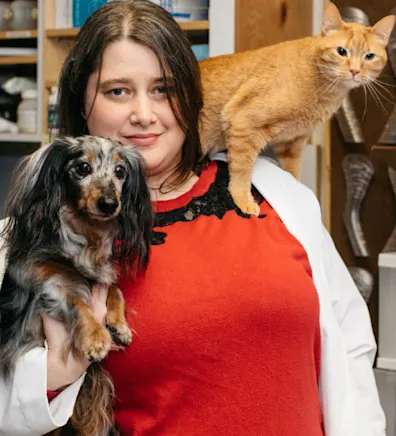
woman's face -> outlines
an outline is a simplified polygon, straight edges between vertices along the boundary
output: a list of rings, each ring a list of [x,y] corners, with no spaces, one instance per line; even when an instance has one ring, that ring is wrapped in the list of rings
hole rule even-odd
[[[159,62],[154,52],[145,46],[130,40],[124,40],[110,44],[104,52],[99,84],[99,71],[93,73],[88,80],[86,92],[84,113],[87,120],[88,131],[91,135],[108,137],[118,140],[124,144],[131,144],[137,146],[146,164],[149,178],[157,179],[161,181],[174,170],[181,157],[181,151],[185,136],[169,104],[163,81]]]

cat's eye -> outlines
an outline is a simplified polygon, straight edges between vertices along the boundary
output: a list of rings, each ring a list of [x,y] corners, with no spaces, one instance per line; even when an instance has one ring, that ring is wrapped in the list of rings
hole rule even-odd
[[[365,59],[370,60],[374,59],[375,58],[375,54],[371,52],[370,52],[365,55]]]
[[[339,55],[344,57],[347,56],[347,51],[346,49],[342,47],[339,47],[338,46],[337,51]]]

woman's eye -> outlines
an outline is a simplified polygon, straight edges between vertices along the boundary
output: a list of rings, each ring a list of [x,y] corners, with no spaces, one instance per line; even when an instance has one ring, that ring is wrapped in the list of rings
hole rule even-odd
[[[92,173],[92,168],[88,163],[84,162],[77,165],[76,170],[79,175],[83,177],[85,177]]]
[[[375,58],[375,54],[371,52],[370,52],[366,54],[365,57],[367,60],[371,60]]]
[[[159,94],[166,94],[168,92],[168,88],[164,86],[160,86],[155,88],[155,92]]]
[[[125,90],[121,88],[116,88],[111,90],[110,89],[109,93],[115,96],[120,96],[124,94],[125,92]]]
[[[338,46],[337,51],[339,55],[344,57],[347,56],[347,52],[345,48],[341,47],[339,47]]]
[[[120,179],[120,180],[125,178],[126,171],[124,167],[119,165],[115,168],[115,174],[118,179]]]

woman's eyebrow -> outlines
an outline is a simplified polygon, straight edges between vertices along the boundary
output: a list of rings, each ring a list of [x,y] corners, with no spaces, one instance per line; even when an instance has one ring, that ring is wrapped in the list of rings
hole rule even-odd
[[[131,80],[131,79],[124,77],[120,77],[118,78],[114,78],[101,81],[100,86],[102,87],[106,87],[118,84],[121,84],[130,85],[132,81]]]
[[[117,78],[113,78],[101,81],[100,86],[103,87],[108,87],[121,84],[126,85],[131,85],[133,81],[129,78],[125,77],[121,77]],[[164,83],[164,81],[163,77],[157,77],[152,79],[152,83],[156,84],[160,83]]]
[[[162,77],[158,77],[153,79],[153,83],[157,84],[158,83],[164,83],[164,78]]]

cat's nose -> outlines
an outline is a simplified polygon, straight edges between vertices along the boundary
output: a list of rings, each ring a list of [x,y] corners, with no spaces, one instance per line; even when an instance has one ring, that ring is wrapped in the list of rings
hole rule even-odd
[[[355,69],[351,69],[350,71],[353,77],[354,77],[361,71],[356,69]]]

